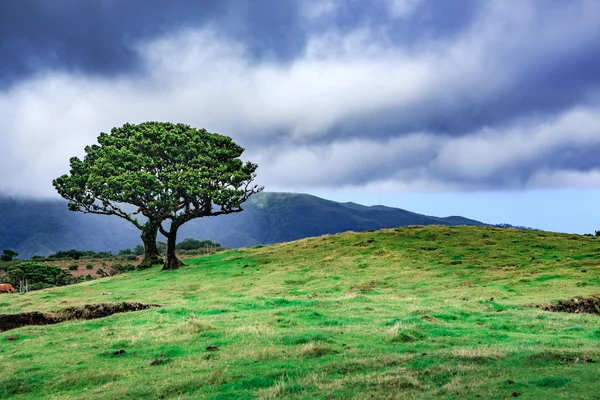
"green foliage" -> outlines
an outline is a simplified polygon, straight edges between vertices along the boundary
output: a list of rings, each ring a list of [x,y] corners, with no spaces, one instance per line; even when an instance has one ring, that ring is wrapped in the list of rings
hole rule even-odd
[[[2,312],[50,311],[76,304],[129,301],[162,304],[161,308],[119,315],[99,320],[77,321],[41,327],[25,327],[0,335],[0,398],[74,398],[325,399],[400,398],[423,399],[492,399],[509,398],[550,399],[594,399],[600,391],[598,375],[600,320],[597,315],[553,313],[530,307],[555,300],[598,294],[600,246],[597,238],[541,232],[462,227],[408,227],[360,234],[347,233],[248,249],[231,250],[185,261],[188,267],[160,275],[157,267],[109,279],[18,296],[0,296]],[[167,365],[152,365],[153,360],[173,360]],[[7,340],[8,335],[18,335],[18,340]],[[463,264],[450,264],[460,258]],[[555,275],[556,279],[537,279]]]
[[[161,229],[162,233],[175,239],[178,228],[186,222],[195,218],[225,214],[241,211],[241,206],[252,194],[262,191],[260,187],[250,185],[256,176],[257,164],[243,163],[240,158],[244,149],[233,142],[232,138],[181,124],[147,122],[138,125],[126,124],[119,128],[113,128],[110,134],[102,133],[98,136],[98,144],[86,147],[84,160],[74,157],[70,159],[71,172],[56,179],[52,182],[60,195],[69,201],[69,210],[119,216],[127,220],[143,231],[144,246],[148,247],[148,236],[152,233],[156,239],[156,231],[164,220],[170,220],[170,232]],[[169,259],[175,255],[175,240],[172,249],[167,255],[166,268],[176,268],[178,261]],[[121,204],[132,204],[136,209],[129,211],[122,208]],[[144,225],[137,217],[139,212],[148,220]]]
[[[84,251],[80,251],[75,249],[70,249],[72,250],[62,250],[52,254],[48,256],[48,259],[67,259],[69,258],[74,260],[78,260],[84,256]]]
[[[94,267],[94,265],[92,264],[87,264],[86,267],[87,270],[92,270]]]
[[[205,248],[206,246],[215,247],[221,247],[220,243],[215,243],[209,240],[205,240],[201,241],[196,239],[190,238],[186,238],[181,242],[177,244],[177,250],[196,250]]]
[[[110,268],[109,275],[114,275],[122,273],[127,272],[135,271],[136,267],[131,264],[127,264],[123,265],[118,263],[116,264],[115,264]]]
[[[9,282],[15,286],[22,280],[27,280],[29,285],[30,290],[35,290],[50,287],[67,285],[73,282],[73,278],[71,274],[57,266],[49,264],[29,261],[25,262],[20,262],[5,268],[8,275]]]
[[[69,250],[62,250],[52,254],[45,258],[49,260],[58,259],[69,259],[78,260],[82,258],[92,258],[96,259],[103,258],[109,258],[113,256],[111,252],[97,252],[89,250],[80,250],[73,249]]]
[[[106,277],[110,275],[105,271],[105,269],[104,268],[100,268],[96,270],[97,275],[101,276],[102,277]]]
[[[144,254],[144,246],[142,245],[136,245],[136,246],[133,250],[133,252],[134,254],[139,256]]]
[[[0,260],[8,262],[13,260],[14,258],[18,256],[18,253],[10,249],[5,249],[4,248],[3,253],[0,257]]]
[[[120,260],[124,260],[133,261],[137,260],[137,256],[145,254],[144,253],[144,248],[141,244],[135,247],[137,248],[131,249],[129,248],[120,250],[118,253],[117,258]]]
[[[156,242],[156,245],[160,254],[166,254],[167,250],[167,243],[165,242],[160,241]]]
[[[78,270],[79,267],[78,264],[73,264],[68,267],[68,268],[70,271],[74,271]]]

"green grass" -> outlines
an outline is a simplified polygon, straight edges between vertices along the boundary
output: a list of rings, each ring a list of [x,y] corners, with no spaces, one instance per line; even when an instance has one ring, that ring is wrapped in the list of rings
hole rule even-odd
[[[54,309],[88,303],[134,301],[165,304],[162,308],[86,321],[73,321],[51,326],[25,327],[0,334],[0,398],[31,399],[45,398],[78,399],[172,398],[230,399],[277,398],[307,399],[320,398],[387,398],[502,399],[517,393],[524,399],[600,399],[600,316],[552,313],[526,306],[600,293],[600,240],[594,237],[506,229],[461,227],[408,227],[360,234],[348,233],[270,246],[229,251],[186,261],[187,266],[177,271],[159,272],[159,268],[23,295],[0,295],[1,313]]]

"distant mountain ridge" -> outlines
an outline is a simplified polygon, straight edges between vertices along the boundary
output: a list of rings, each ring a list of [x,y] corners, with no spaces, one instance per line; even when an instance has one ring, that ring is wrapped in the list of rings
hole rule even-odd
[[[442,217],[427,216],[396,208],[384,206],[366,206],[354,203],[339,203],[306,194],[265,192],[253,196],[244,206],[244,212],[190,221],[180,229],[179,240],[189,237],[216,241],[227,247],[241,247],[282,242],[326,234],[334,234],[346,231],[363,231],[409,225],[487,225],[482,222],[458,216]],[[58,251],[72,248],[99,251],[115,251],[141,244],[139,231],[131,224],[117,217],[85,214],[68,211],[65,201],[0,198],[0,249],[8,248],[16,250],[21,258],[28,258],[34,255],[45,255]]]

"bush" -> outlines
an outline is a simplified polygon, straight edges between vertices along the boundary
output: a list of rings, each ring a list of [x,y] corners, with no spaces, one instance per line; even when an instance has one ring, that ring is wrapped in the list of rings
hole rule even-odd
[[[13,259],[14,258],[18,256],[18,253],[10,249],[5,249],[4,248],[3,253],[0,257],[0,260],[5,261],[12,261]]]
[[[139,256],[144,254],[145,250],[143,245],[137,245],[134,249],[134,254]]]
[[[70,271],[74,271],[78,270],[79,266],[78,264],[73,264],[68,267],[68,268]]]
[[[29,261],[16,263],[6,268],[6,272],[8,276],[8,280],[13,286],[18,285],[19,281],[26,279],[31,290],[34,290],[48,287],[59,286],[63,286],[72,283],[73,278],[69,272],[54,265]]]
[[[127,248],[119,251],[117,255],[120,256],[133,254],[133,250],[129,248]]]
[[[131,264],[125,264],[123,267],[122,272],[128,272],[135,271],[136,268],[135,265]]]
[[[51,284],[42,282],[40,283],[32,283],[34,284],[28,283],[28,288],[30,291],[37,290],[41,290],[43,289],[55,287],[56,286]]]
[[[126,260],[131,261],[137,261],[137,256],[135,255],[128,255],[126,258]]]
[[[90,252],[94,254],[92,254],[87,256],[94,259],[111,258],[113,257],[113,254],[110,252]]]
[[[132,264],[128,264],[122,265],[117,263],[108,269],[108,275],[113,276],[122,273],[128,272],[135,271],[136,267]]]
[[[48,256],[48,259],[56,259],[54,260],[63,259],[69,259],[78,260],[81,258],[85,257],[97,259],[98,258],[108,258],[113,256],[111,252],[97,252],[89,250],[83,251],[72,249],[70,250],[62,250]]]
[[[94,269],[94,265],[92,264],[87,264],[86,267],[87,270],[92,270]]]
[[[98,275],[102,277],[106,277],[109,276],[107,272],[102,268],[100,268],[96,271],[97,275]]]
[[[176,249],[179,250],[197,250],[202,249],[206,247],[221,247],[220,243],[215,243],[209,240],[200,241],[195,239],[190,238],[186,238],[181,242],[177,244]]]

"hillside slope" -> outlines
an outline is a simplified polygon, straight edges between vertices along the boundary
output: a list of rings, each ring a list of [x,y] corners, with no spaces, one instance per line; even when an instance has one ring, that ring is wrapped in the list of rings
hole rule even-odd
[[[362,231],[415,224],[424,225],[434,224],[453,225],[484,225],[480,222],[466,219],[442,218],[429,217],[399,209],[378,206],[372,207],[339,203],[304,194],[282,193],[260,193],[247,202],[242,213],[191,221],[182,227],[179,234],[180,239],[189,237],[216,241],[227,247],[240,247],[289,241],[307,237],[338,233],[346,231]],[[140,243],[139,232],[130,224],[116,217],[89,215],[67,211],[65,201],[49,201],[0,198],[0,249],[9,248],[16,250],[22,258],[29,258],[34,255],[47,255],[54,252],[73,248],[100,251],[117,251]]]
[[[452,227],[430,226],[325,236],[263,247],[234,250],[191,260],[181,270],[162,272],[157,268],[77,285],[18,295],[0,295],[1,312],[48,310],[90,303],[132,301],[163,304],[161,308],[88,321],[73,321],[50,326],[24,327],[0,334],[0,397],[19,399],[49,398],[94,399],[151,398],[247,399],[262,398],[354,398],[469,399],[473,398],[590,399],[600,393],[598,375],[600,323],[599,315],[553,313],[526,306],[579,296],[600,295],[600,238],[486,227]]]

